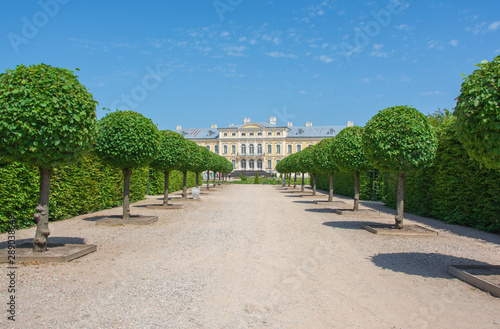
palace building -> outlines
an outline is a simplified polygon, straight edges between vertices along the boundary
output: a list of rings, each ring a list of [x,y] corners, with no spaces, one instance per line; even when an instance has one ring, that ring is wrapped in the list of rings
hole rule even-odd
[[[314,127],[311,122],[306,122],[305,126],[295,127],[290,121],[286,126],[276,125],[276,117],[270,117],[270,122],[251,122],[249,118],[244,118],[243,124],[238,126],[231,124],[227,127],[219,128],[215,124],[208,128],[198,128],[184,129],[177,125],[177,132],[181,134],[187,139],[191,140],[215,153],[219,154],[233,163],[234,169],[233,173],[238,172],[249,173],[253,172],[264,173],[276,173],[275,168],[278,162],[290,154],[298,152],[310,145],[315,145],[325,138],[333,137],[346,126],[320,126]],[[347,126],[352,126],[353,122],[348,122]]]

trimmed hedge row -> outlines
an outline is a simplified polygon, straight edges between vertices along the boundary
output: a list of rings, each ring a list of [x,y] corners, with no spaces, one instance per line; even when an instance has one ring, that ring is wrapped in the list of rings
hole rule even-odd
[[[51,185],[49,220],[56,221],[121,205],[123,201],[123,174],[120,170],[103,163],[94,155],[88,155],[73,165],[55,169],[52,174]],[[33,216],[39,195],[39,175],[38,168],[15,162],[2,163],[0,167],[0,205],[0,233],[9,230],[11,216],[15,217],[19,228],[25,228],[35,225]],[[145,198],[148,190],[148,168],[133,169],[130,186],[130,195],[131,203]],[[149,174],[149,194],[163,194],[164,175],[151,170]],[[182,186],[182,174],[178,172],[171,172],[170,191],[180,190]],[[188,182],[189,186],[194,186],[194,174],[190,173]]]
[[[442,132],[433,165],[427,168],[407,174],[405,182],[405,211],[422,216],[432,217],[450,223],[468,226],[491,232],[500,232],[500,170],[487,169],[481,166],[479,162],[470,159],[462,144],[458,141],[454,127],[450,126]],[[391,173],[381,173],[375,181],[381,194],[376,198],[382,201],[390,208],[396,208],[397,174]],[[351,173],[335,173],[334,180],[334,193],[354,197],[353,177]],[[365,200],[372,200],[372,185],[371,172],[361,174],[360,180],[361,186],[361,198]],[[328,190],[328,175],[318,175],[318,188]]]
[[[164,187],[165,181],[164,173],[154,169],[149,169],[149,195],[163,195],[164,191]],[[170,172],[169,181],[169,193],[177,191],[182,190],[183,184],[183,174],[179,171],[175,170]],[[187,181],[187,188],[195,186],[195,173],[191,172],[188,172]],[[202,180],[203,175],[200,173],[200,185],[207,182]]]
[[[381,200],[383,191],[383,185],[384,181],[381,179],[380,174],[376,171],[375,178],[375,183],[374,185],[373,171],[367,171],[363,172],[360,172],[360,200],[372,200],[374,195],[376,200]],[[335,172],[333,179],[333,193],[354,198],[354,174],[349,172]],[[317,174],[317,188],[327,191],[329,190],[329,174]],[[373,192],[375,186],[375,196]]]

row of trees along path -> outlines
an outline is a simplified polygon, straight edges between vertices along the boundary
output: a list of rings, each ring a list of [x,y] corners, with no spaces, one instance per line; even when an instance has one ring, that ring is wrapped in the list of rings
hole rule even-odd
[[[397,203],[397,213],[394,227],[399,229],[403,228],[405,174],[414,170],[431,164],[437,147],[434,133],[426,117],[411,106],[397,106],[384,109],[370,119],[365,127],[346,127],[334,137],[325,139],[317,144],[285,158],[277,166],[278,171],[285,174],[296,172],[312,174],[313,196],[315,192],[315,177],[317,172],[330,174],[329,201],[332,201],[333,191],[333,174],[340,170],[354,173],[355,177],[354,211],[359,210],[359,172],[373,168],[398,174]],[[484,61],[477,65],[478,69],[464,79],[454,114],[457,118],[457,125],[459,138],[472,158],[480,162],[487,168],[500,169],[500,83],[500,56],[496,56],[492,62]]]
[[[187,196],[186,189],[186,179],[187,171],[192,171],[198,174],[206,170],[216,171],[222,174],[226,174],[232,171],[232,163],[172,131],[160,131],[152,121],[141,114],[131,111],[117,111],[109,113],[98,122],[96,116],[97,102],[89,91],[78,81],[78,77],[72,71],[43,64],[28,66],[21,65],[0,75],[0,155],[3,161],[17,161],[37,166],[40,171],[40,189],[39,200],[34,217],[37,227],[32,249],[37,252],[45,252],[47,248],[47,239],[50,234],[49,225],[49,202],[51,174],[54,168],[74,163],[87,153],[94,152],[105,162],[123,171],[124,179],[123,219],[130,219],[129,193],[130,179],[134,169],[149,165],[165,173],[165,191],[163,204],[168,205],[168,176],[170,171],[176,169],[184,172],[183,198]]]
[[[97,102],[72,71],[43,64],[28,66],[21,65],[0,75],[0,155],[3,161],[18,161],[37,166],[40,172],[40,189],[39,200],[34,217],[37,227],[33,245],[33,251],[43,252],[47,249],[50,183],[51,173],[55,167],[71,164],[93,149],[102,160],[122,170],[124,177],[123,219],[130,218],[129,203],[129,184],[133,169],[148,165],[165,173],[165,190],[163,204],[168,205],[168,175],[171,170],[181,170],[184,175],[183,197],[187,197],[186,178],[188,171],[196,172],[197,187],[200,173],[206,170],[225,174],[231,172],[232,164],[222,157],[216,155],[175,133],[167,131],[160,132],[150,119],[131,111],[118,111],[110,113],[98,122],[96,116]],[[316,191],[316,173],[330,173],[330,186],[329,201],[333,200],[332,177],[338,170],[351,171],[355,176],[355,193],[354,210],[359,209],[359,172],[372,167],[385,171],[398,172],[397,213],[394,227],[403,228],[404,192],[404,179],[407,172],[429,164],[435,154],[436,142],[432,130],[425,116],[410,106],[397,106],[384,109],[370,119],[365,128],[357,127],[346,128],[335,136],[287,157],[277,165],[277,170],[288,175],[299,172],[312,174],[314,195]],[[478,160],[487,168],[500,169],[500,55],[490,61],[482,61],[473,73],[464,79],[454,114],[457,118],[459,138],[472,158]],[[304,188],[304,175],[302,175],[302,192]]]

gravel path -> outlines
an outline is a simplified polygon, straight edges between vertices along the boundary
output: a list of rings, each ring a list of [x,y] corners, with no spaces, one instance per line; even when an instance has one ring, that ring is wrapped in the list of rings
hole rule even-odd
[[[160,221],[148,226],[111,227],[95,226],[95,220],[110,214],[120,214],[120,207],[51,224],[50,241],[77,242],[81,239],[97,245],[99,251],[69,263],[19,266],[16,296],[18,313],[15,325],[7,321],[5,310],[0,320],[0,327],[25,328],[500,328],[500,298],[493,297],[447,274],[446,266],[450,264],[500,264],[500,235],[447,224],[431,219],[407,215],[406,224],[417,222],[439,231],[439,237],[399,237],[374,235],[362,229],[361,224],[366,222],[393,223],[392,211],[377,203],[363,202],[363,206],[381,210],[381,215],[335,215],[326,204],[315,205],[310,198],[304,198],[275,186],[257,185],[227,185],[202,196],[203,200],[186,202],[183,210],[148,210],[144,205],[161,202],[158,196],[134,204],[131,214],[158,215]],[[7,301],[7,277],[3,274],[0,283],[0,300],[4,306]],[[17,232],[17,240],[31,239],[34,235],[34,228]],[[349,208],[353,199],[336,196],[336,200],[345,200]],[[0,241],[6,241],[6,234],[0,236]]]

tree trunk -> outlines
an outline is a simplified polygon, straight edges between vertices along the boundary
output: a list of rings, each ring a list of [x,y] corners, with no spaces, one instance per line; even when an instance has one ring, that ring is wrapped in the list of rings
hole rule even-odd
[[[302,178],[301,187],[301,192],[304,192],[304,188],[305,180],[304,173],[301,173]]]
[[[207,181],[206,185],[207,183],[206,189],[209,190],[210,178],[210,172],[208,169],[207,174]]]
[[[353,210],[356,211],[360,210],[359,209],[360,198],[359,193],[360,195],[359,176],[359,171],[356,171],[355,173],[354,186],[354,206]]]
[[[216,177],[216,172],[215,171],[213,172],[214,176],[213,183],[213,187],[217,186],[216,185],[217,178]]]
[[[404,189],[405,173],[401,172],[400,171],[398,180],[397,199],[397,215],[395,218],[395,228],[400,229],[404,228],[403,227],[404,204]]]
[[[297,183],[297,174],[295,171],[294,176],[294,187],[293,187],[295,190]]]
[[[222,173],[219,173],[218,185],[222,185],[221,184]]]
[[[187,198],[187,171],[184,171],[183,174],[183,187],[182,198]]]
[[[316,196],[316,173],[313,173],[313,194],[311,195]]]
[[[169,171],[165,171],[164,173],[165,177],[165,181],[164,192],[163,206],[168,206],[169,188],[169,176],[170,172]]]
[[[44,169],[40,167],[40,180],[39,203],[36,208],[36,212],[34,215],[35,220],[37,224],[36,234],[33,243],[33,252],[45,252],[47,249],[47,237],[51,234],[48,226],[49,208],[50,182],[52,171],[52,169]]]
[[[124,191],[123,210],[123,214],[122,218],[125,220],[129,220],[130,218],[130,180],[132,172],[130,169],[124,169],[122,170],[124,177]]]
[[[197,172],[196,175],[196,186],[198,189],[199,185],[199,174],[201,173]]]
[[[332,202],[333,200],[333,174],[334,176],[333,172],[329,174],[329,195],[328,202]]]
[[[288,176],[288,187],[292,186],[291,185],[291,173],[290,173],[286,176]]]

